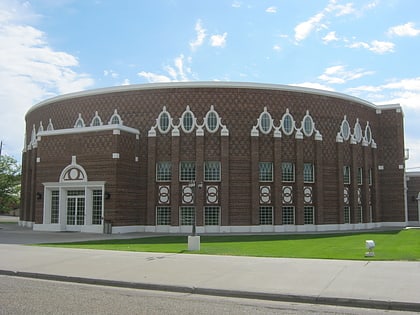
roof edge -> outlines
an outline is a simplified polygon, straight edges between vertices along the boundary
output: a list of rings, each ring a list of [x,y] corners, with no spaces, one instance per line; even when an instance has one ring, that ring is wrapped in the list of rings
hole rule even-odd
[[[35,110],[41,107],[57,101],[63,101],[69,99],[102,94],[115,93],[139,90],[168,89],[185,88],[239,88],[277,90],[314,94],[324,96],[334,97],[362,104],[375,109],[383,108],[390,105],[379,106],[363,99],[338,92],[298,86],[294,85],[271,84],[247,82],[211,81],[190,81],[186,82],[176,82],[154,83],[139,84],[115,86],[81,91],[60,95],[42,101],[34,105],[27,111],[26,115]],[[397,103],[392,106],[399,106]]]

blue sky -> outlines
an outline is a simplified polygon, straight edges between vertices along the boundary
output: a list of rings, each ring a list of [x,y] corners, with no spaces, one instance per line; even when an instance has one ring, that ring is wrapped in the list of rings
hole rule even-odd
[[[0,113],[3,119],[0,129],[1,139],[4,143],[3,152],[20,159],[24,134],[24,115],[31,106],[42,100],[60,94],[89,89],[130,84],[177,81],[231,81],[288,84],[329,90],[356,96],[377,104],[401,104],[405,114],[406,147],[410,149],[410,158],[407,162],[407,168],[420,171],[420,64],[419,60],[420,42],[420,0],[272,0],[268,1],[256,0],[155,0],[151,1],[133,0],[0,0]]]

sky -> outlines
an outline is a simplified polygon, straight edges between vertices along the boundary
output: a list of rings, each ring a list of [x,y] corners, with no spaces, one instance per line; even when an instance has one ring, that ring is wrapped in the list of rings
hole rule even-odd
[[[228,81],[294,85],[338,92],[361,98],[376,104],[401,104],[405,119],[405,145],[411,154],[406,163],[407,170],[420,172],[420,1],[416,0],[168,0],[0,0],[0,114],[2,118],[0,125],[0,139],[3,143],[2,154],[8,154],[20,161],[24,144],[25,114],[34,104],[57,95],[84,90],[122,85],[182,81]]]

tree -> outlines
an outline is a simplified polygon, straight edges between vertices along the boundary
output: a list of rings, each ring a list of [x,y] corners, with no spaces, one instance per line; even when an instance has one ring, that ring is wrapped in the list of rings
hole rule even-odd
[[[12,157],[3,154],[0,158],[0,213],[4,213],[16,208],[19,207],[20,199],[21,170],[21,167],[17,160]]]

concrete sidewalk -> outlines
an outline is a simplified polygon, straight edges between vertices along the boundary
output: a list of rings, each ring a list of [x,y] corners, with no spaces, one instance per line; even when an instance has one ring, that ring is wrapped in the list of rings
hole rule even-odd
[[[0,244],[0,274],[116,286],[226,296],[339,305],[345,306],[414,311],[420,311],[420,262],[400,262],[321,260],[216,256],[185,254],[146,253],[76,249],[53,248],[7,244]]]

